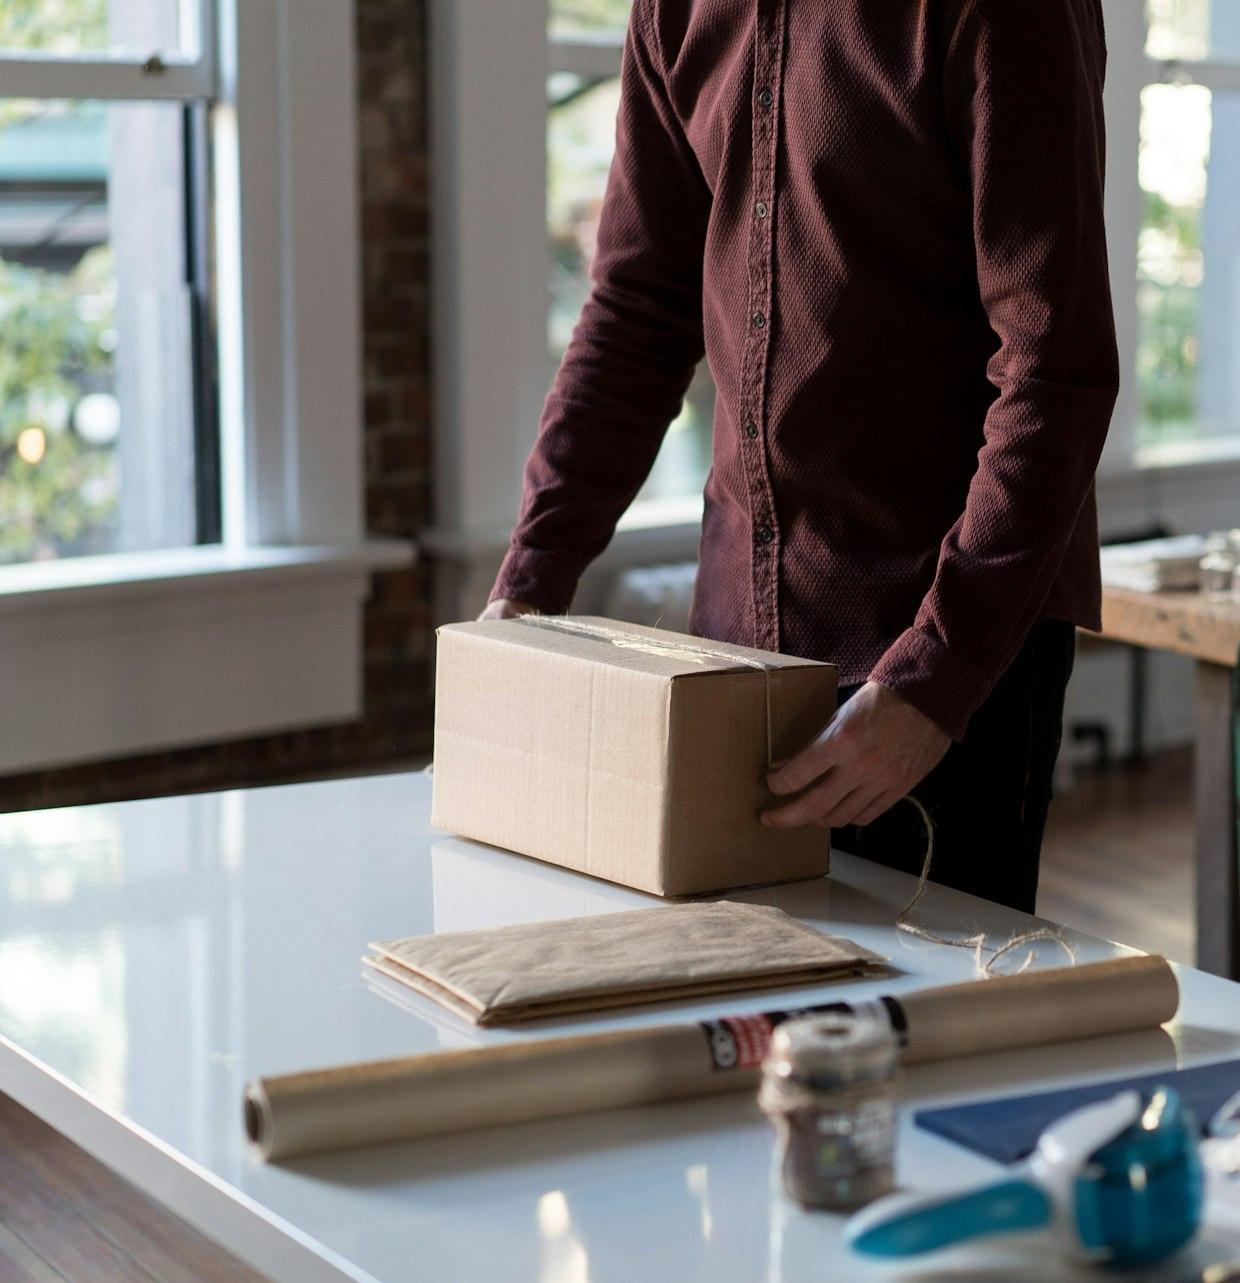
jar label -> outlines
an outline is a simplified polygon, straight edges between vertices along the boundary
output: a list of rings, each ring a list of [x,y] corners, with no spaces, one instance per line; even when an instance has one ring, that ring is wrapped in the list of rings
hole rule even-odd
[[[786,1010],[726,1017],[699,1024],[705,1035],[713,1069],[722,1071],[755,1069],[760,1065],[769,1047],[773,1030],[785,1021],[806,1015],[843,1014],[871,1016],[883,1020],[897,1033],[902,1046],[906,1040],[906,1023],[902,1009],[896,999],[885,997],[854,1003],[838,1002]]]

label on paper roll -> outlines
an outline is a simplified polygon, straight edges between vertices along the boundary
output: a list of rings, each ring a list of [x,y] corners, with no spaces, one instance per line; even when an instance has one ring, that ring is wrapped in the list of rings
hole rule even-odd
[[[906,1043],[907,1025],[903,1010],[896,999],[884,997],[853,1003],[839,1002],[778,1011],[728,1017],[699,1023],[705,1035],[713,1069],[719,1071],[757,1069],[766,1055],[774,1029],[785,1021],[811,1015],[843,1014],[868,1017],[880,1020],[894,1031],[902,1045]]]

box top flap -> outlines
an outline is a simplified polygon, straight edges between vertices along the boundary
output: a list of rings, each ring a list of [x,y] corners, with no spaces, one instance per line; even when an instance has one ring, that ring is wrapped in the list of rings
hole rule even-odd
[[[772,670],[827,666],[815,661],[594,616],[527,616],[519,619],[474,621],[446,625],[438,630],[562,656],[569,659],[642,673],[664,680],[705,673],[747,671],[761,665]]]

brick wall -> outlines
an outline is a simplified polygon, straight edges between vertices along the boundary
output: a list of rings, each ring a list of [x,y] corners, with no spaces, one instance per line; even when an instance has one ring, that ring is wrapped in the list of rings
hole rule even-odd
[[[373,536],[415,537],[429,518],[429,370],[427,336],[427,174],[424,0],[357,0],[364,296],[365,446],[365,506],[367,529]],[[407,764],[429,750],[431,709],[429,685],[430,593],[425,570],[415,569],[377,575],[365,618],[364,715],[349,725],[0,778],[0,812],[296,779]]]

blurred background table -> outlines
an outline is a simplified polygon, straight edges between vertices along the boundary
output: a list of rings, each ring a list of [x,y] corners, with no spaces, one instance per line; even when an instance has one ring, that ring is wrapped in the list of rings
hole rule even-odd
[[[1234,978],[1240,976],[1240,736],[1240,602],[1214,602],[1195,592],[1142,593],[1107,587],[1103,591],[1102,637],[1146,649],[1171,651],[1192,657],[1196,662],[1195,699],[1195,773],[1197,965],[1204,970]]]

